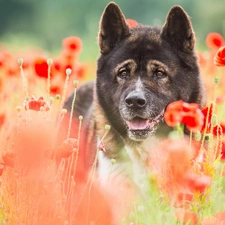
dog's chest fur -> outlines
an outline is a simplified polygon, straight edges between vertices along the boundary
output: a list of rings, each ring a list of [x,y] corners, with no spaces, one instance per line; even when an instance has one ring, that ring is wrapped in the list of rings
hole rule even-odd
[[[149,157],[151,154],[150,152],[152,148],[150,144],[151,140],[150,139],[136,146],[125,145],[122,149],[121,148],[116,160],[110,158],[102,151],[99,152],[98,159],[98,177],[103,188],[109,185],[113,185],[113,187],[126,188],[131,186],[137,190],[144,192],[148,186],[147,181],[148,183],[149,167]],[[107,148],[104,149],[107,151]]]

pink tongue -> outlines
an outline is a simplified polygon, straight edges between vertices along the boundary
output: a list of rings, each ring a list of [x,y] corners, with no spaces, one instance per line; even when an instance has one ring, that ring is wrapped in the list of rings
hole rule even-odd
[[[130,130],[143,130],[147,128],[148,128],[149,124],[149,121],[147,120],[139,119],[135,119],[131,121],[127,121],[128,126]]]

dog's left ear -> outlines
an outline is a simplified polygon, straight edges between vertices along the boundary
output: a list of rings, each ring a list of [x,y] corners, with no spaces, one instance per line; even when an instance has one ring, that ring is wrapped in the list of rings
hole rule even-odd
[[[181,6],[175,6],[173,7],[172,7],[168,14],[166,21],[162,29],[162,33],[161,34],[163,39],[167,40],[174,47],[184,52],[190,52],[194,49],[195,43],[195,35],[192,26],[192,24],[188,15]]]
[[[118,42],[129,36],[130,30],[128,25],[126,22],[125,17],[117,4],[113,2],[110,2],[106,7],[102,15],[100,22],[100,27],[98,40],[101,53],[103,54],[107,54]]]

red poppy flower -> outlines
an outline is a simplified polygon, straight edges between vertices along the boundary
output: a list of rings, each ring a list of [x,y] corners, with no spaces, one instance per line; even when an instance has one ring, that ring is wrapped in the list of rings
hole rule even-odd
[[[80,38],[73,36],[69,36],[71,37],[68,37],[64,39],[63,39],[62,43],[64,48],[69,51],[76,53],[80,53],[82,49],[82,42]]]
[[[211,34],[210,32],[207,36],[206,40],[206,44],[209,48],[216,49],[217,49],[223,46],[224,44],[224,40],[222,36],[223,35],[218,34],[220,33],[213,32]]]
[[[202,111],[204,117],[203,124],[201,131],[202,132],[204,132],[206,128],[206,133],[209,133],[210,131],[212,116],[213,104],[211,103],[210,105],[203,108]],[[208,121],[207,119],[208,116]]]
[[[45,101],[43,97],[41,97],[38,99],[36,99],[33,95],[31,99],[31,100],[26,101],[24,102],[25,110],[29,110],[28,109],[36,111],[40,111],[41,109],[42,106],[46,112],[47,111],[50,109],[50,105],[49,103]]]
[[[186,125],[188,129],[193,131],[200,130],[203,124],[203,115],[200,109],[199,110],[199,105],[195,103],[186,103],[181,100],[169,104],[164,115],[165,119],[166,122],[168,126],[172,126],[172,127],[177,125],[180,123],[182,123]]]
[[[37,58],[34,63],[34,68],[36,73],[39,77],[48,78],[48,67],[47,60],[43,58]]]
[[[213,134],[216,136],[225,134],[225,123],[223,122],[219,123],[221,124],[215,126],[214,128],[213,126]]]
[[[130,28],[131,28],[135,27],[139,25],[138,22],[132,19],[126,19],[126,21],[128,24]]]
[[[212,122],[212,117],[213,103],[210,104],[210,105],[203,108],[202,111],[204,117],[203,121],[203,125],[201,129],[201,132],[204,133],[204,132],[209,133],[211,132]],[[222,123],[216,125],[216,126],[213,127],[212,131],[213,135],[215,135],[216,136],[225,134],[225,124],[224,122],[220,122]],[[207,118],[208,116],[208,120]]]
[[[225,46],[224,46],[220,48],[217,52],[214,58],[214,64],[217,66],[225,66]]]
[[[189,103],[184,103],[183,106],[184,107],[183,110],[184,114],[183,118],[181,122],[186,125],[189,130],[194,130],[192,131],[200,130],[202,127],[203,123],[203,119],[204,117],[200,109],[199,110],[199,105],[194,103],[188,104]]]
[[[167,124],[169,126],[173,127],[177,125],[181,122],[182,118],[181,111],[182,113],[183,105],[183,101],[181,100],[179,101],[173,102],[167,106],[166,112],[164,113],[164,117]]]

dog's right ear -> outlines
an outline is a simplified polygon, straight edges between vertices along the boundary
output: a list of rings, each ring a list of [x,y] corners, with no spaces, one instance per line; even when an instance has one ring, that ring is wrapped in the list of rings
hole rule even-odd
[[[100,22],[100,27],[98,39],[101,54],[106,54],[120,41],[129,36],[130,30],[125,18],[121,10],[117,4],[113,2],[110,2],[106,7],[102,15]]]

